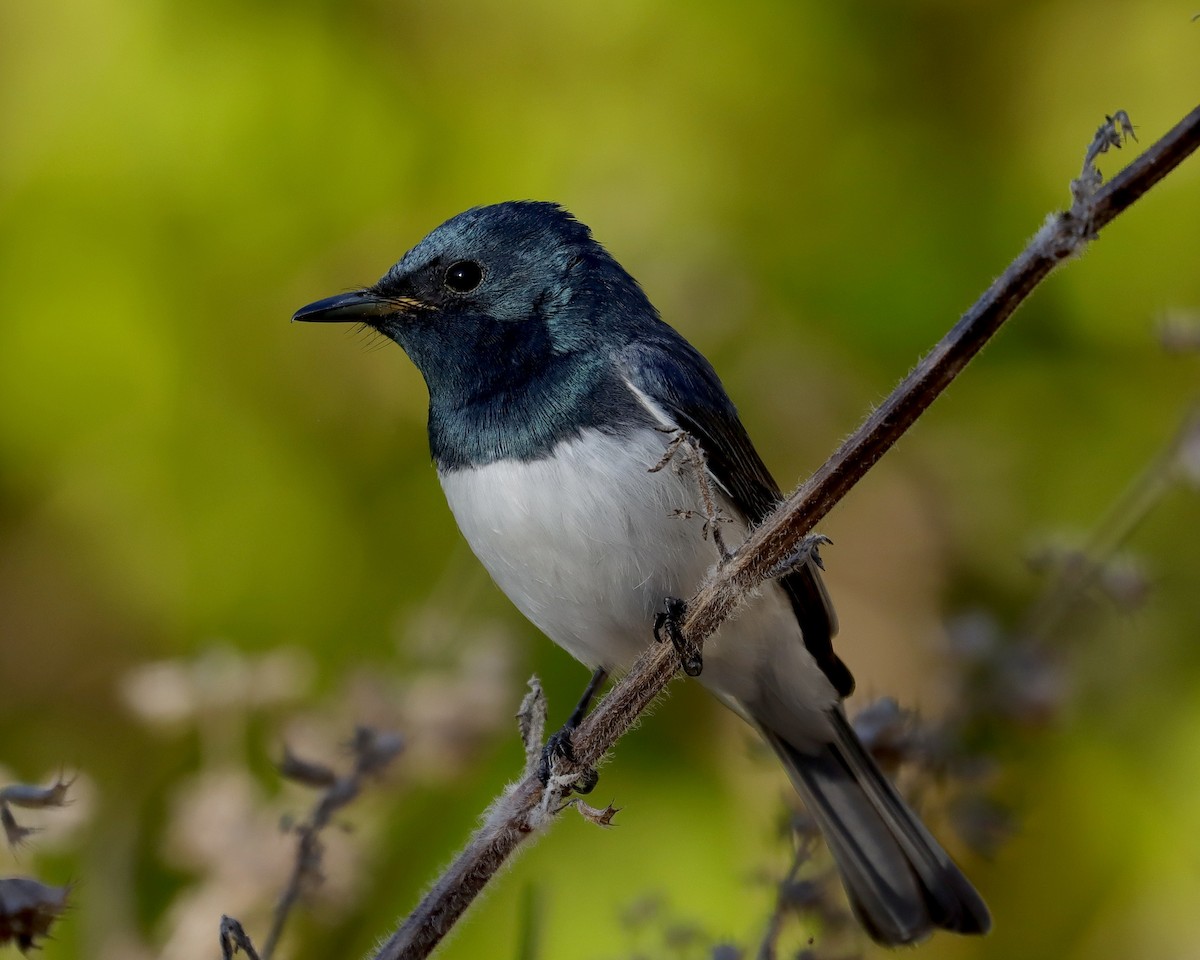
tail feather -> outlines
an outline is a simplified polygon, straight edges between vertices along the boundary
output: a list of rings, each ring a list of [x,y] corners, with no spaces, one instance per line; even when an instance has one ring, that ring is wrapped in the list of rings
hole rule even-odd
[[[879,943],[894,946],[919,942],[937,927],[965,934],[985,933],[990,927],[990,916],[982,898],[899,795],[861,743],[839,709],[832,712],[836,739],[815,753],[800,750],[770,730],[763,730],[767,739],[783,761],[796,788],[820,828],[834,858],[852,906],[870,936]]]

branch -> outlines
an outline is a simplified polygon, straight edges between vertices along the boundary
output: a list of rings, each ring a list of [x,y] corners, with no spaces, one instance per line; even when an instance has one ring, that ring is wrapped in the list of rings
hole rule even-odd
[[[284,776],[302,783],[326,788],[314,808],[308,821],[294,828],[297,838],[297,854],[287,886],[276,905],[270,930],[262,952],[263,960],[270,960],[278,943],[288,916],[306,886],[320,879],[323,848],[319,835],[337,811],[351,802],[359,795],[367,779],[378,774],[393,761],[403,747],[399,737],[361,726],[356,729],[350,745],[354,758],[354,767],[348,775],[338,777],[321,765],[301,760],[287,749],[280,771]]]
[[[357,798],[370,778],[381,774],[403,749],[401,737],[359,725],[348,747],[354,758],[353,770],[340,776],[330,767],[298,757],[285,745],[279,772],[287,780],[323,790],[308,819],[299,825],[289,825],[285,828],[297,836],[296,856],[285,888],[276,904],[266,941],[260,955],[238,919],[222,915],[219,930],[219,940],[224,960],[229,960],[240,951],[245,952],[249,960],[271,960],[289,916],[305,890],[321,883],[324,848],[320,836],[337,812]]]
[[[1200,446],[1200,400],[1194,400],[1187,409],[1174,435],[1152,459],[1096,526],[1087,542],[1061,560],[1059,569],[1048,585],[1041,599],[1028,614],[1020,634],[1024,644],[1044,643],[1062,619],[1073,610],[1103,576],[1109,564],[1138,527],[1187,474],[1188,456],[1194,457]]]
[[[1088,149],[1082,175],[1072,183],[1072,208],[1051,216],[1022,253],[856,432],[709,577],[689,604],[682,632],[689,643],[702,644],[755,588],[786,563],[806,535],[924,412],[1033,290],[1061,263],[1080,254],[1097,233],[1200,146],[1200,110],[1199,106],[1105,186],[1093,164],[1097,155],[1117,146],[1132,129],[1123,111],[1105,121]],[[558,809],[546,803],[546,792],[536,775],[527,774],[495,803],[481,828],[413,912],[376,954],[376,960],[411,960],[427,957],[514,850],[550,820]],[[572,740],[577,768],[593,768],[678,672],[680,660],[671,644],[650,645],[631,670],[576,730]]]

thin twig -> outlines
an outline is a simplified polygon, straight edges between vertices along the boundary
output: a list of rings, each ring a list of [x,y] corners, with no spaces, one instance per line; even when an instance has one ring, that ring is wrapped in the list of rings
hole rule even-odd
[[[340,777],[328,766],[299,758],[285,747],[284,756],[279,768],[281,775],[297,783],[324,789],[308,820],[292,829],[298,837],[297,852],[288,882],[275,907],[271,927],[260,955],[249,936],[236,918],[223,916],[220,923],[219,940],[223,957],[228,960],[241,950],[253,960],[270,960],[279,941],[288,917],[305,888],[320,881],[323,849],[319,834],[330,822],[334,814],[358,796],[369,777],[381,773],[401,751],[404,743],[399,736],[359,726],[348,746],[354,757],[353,769]]]
[[[700,498],[705,521],[702,530],[702,537],[707,540],[710,532],[721,562],[727,560],[730,554],[720,529],[720,524],[732,522],[732,518],[722,515],[707,467],[707,458],[703,449],[691,434],[681,428],[667,431],[674,434],[661,459],[648,470],[652,473],[658,472],[679,455],[682,449],[686,448],[686,456],[682,458],[681,465],[692,472]],[[673,516],[683,519],[690,519],[695,516],[695,511],[681,508],[674,511]]]
[[[683,633],[691,642],[702,643],[799,543],[935,400],[1012,313],[1057,266],[1080,253],[1090,239],[1200,146],[1200,110],[1199,106],[1109,183],[1093,190],[1075,190],[1071,210],[1051,216],[1024,251],[854,434],[710,576],[689,604]],[[376,954],[377,960],[412,960],[427,957],[520,843],[539,830],[548,820],[540,811],[543,787],[536,777],[525,776],[494,804],[481,828],[412,913]],[[634,666],[583,722],[572,739],[577,764],[593,768],[678,672],[679,660],[672,646],[650,645]]]
[[[1150,513],[1179,482],[1179,462],[1186,445],[1200,430],[1200,402],[1195,402],[1188,409],[1174,435],[1154,457],[1095,527],[1089,541],[1075,554],[1066,558],[1057,574],[1047,587],[1041,599],[1028,614],[1021,636],[1028,643],[1044,643],[1051,632],[1087,593],[1102,576],[1108,563]]]
[[[791,905],[790,891],[798,876],[801,868],[811,857],[812,853],[811,841],[806,840],[797,843],[789,869],[776,886],[776,900],[765,931],[756,955],[758,960],[775,960],[778,941],[783,928],[785,918]]]
[[[260,960],[260,956],[255,948],[251,939],[237,919],[226,916],[222,916],[219,929],[219,942],[221,947],[223,960],[231,960],[240,952],[246,953],[247,960]]]

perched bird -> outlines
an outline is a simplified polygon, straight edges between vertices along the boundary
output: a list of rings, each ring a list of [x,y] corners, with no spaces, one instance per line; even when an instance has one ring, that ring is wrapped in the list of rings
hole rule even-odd
[[[473,208],[437,227],[369,288],[324,299],[298,310],[295,321],[359,321],[397,342],[421,371],[429,391],[428,441],[444,492],[462,534],[503,592],[546,635],[596,672],[589,695],[608,672],[626,671],[650,641],[654,625],[668,627],[718,558],[712,542],[682,516],[707,515],[695,471],[667,456],[680,439],[700,447],[725,538],[739,542],[781,497],[709,361],[661,318],[638,284],[569,212],[552,203],[525,201]],[[918,942],[938,927],[962,933],[986,933],[991,921],[982,899],[869,756],[844,715],[840,701],[853,690],[853,676],[831,648],[837,623],[814,562],[809,560],[771,583],[705,645],[700,683],[758,730],[777,754],[826,839],[855,912],[872,938],[888,946]]]

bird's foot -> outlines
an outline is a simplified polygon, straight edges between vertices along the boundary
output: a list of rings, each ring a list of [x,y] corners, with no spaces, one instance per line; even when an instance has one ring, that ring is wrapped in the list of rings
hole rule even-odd
[[[572,741],[575,725],[568,724],[549,736],[543,748],[538,768],[538,777],[544,786],[548,786],[558,760],[564,760],[570,764],[578,763]],[[597,784],[599,777],[597,771],[591,768],[585,768],[579,772],[577,779],[564,790],[564,794],[573,792],[583,795],[591,793]]]
[[[595,670],[577,704],[563,727],[548,737],[542,751],[538,766],[538,776],[544,786],[548,786],[557,766],[557,761],[562,760],[577,767],[579,763],[574,751],[573,734],[586,717],[595,696],[609,676],[607,670],[602,667]],[[578,769],[574,778],[565,789],[564,793],[588,794],[594,789],[598,781],[598,772],[592,768]]]
[[[655,640],[661,643],[666,639],[670,640],[680,658],[681,665],[685,673],[692,678],[701,675],[703,667],[702,655],[699,647],[685,638],[682,628],[687,609],[685,601],[669,596],[665,601],[665,611],[656,614],[653,630]]]
[[[803,538],[792,552],[768,571],[767,579],[777,579],[811,564],[824,571],[824,567],[819,551],[821,546],[832,544],[832,540],[823,534],[811,533]]]

